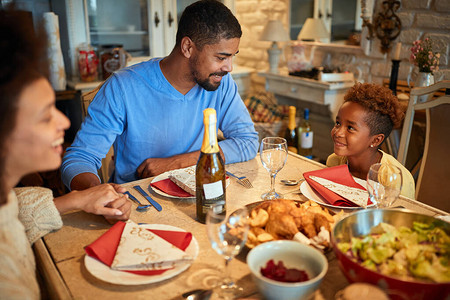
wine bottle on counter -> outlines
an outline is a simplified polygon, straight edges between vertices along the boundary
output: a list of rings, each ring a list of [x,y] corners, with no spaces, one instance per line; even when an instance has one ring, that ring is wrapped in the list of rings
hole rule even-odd
[[[304,116],[303,120],[299,129],[299,154],[306,157],[311,159],[313,158],[312,154],[313,142],[313,133],[309,120],[309,109],[305,107],[304,112]]]
[[[221,209],[221,213],[226,214],[226,187],[224,162],[220,154],[217,138],[217,131],[216,126],[217,122],[215,109],[208,108],[203,111],[204,117],[204,136],[200,154],[196,168],[196,209],[198,221],[205,223],[207,210],[213,205],[222,205]]]
[[[288,150],[295,153],[298,153],[298,129],[297,129],[295,117],[296,117],[296,107],[294,106],[289,106],[289,119],[287,128],[284,136],[287,142]]]

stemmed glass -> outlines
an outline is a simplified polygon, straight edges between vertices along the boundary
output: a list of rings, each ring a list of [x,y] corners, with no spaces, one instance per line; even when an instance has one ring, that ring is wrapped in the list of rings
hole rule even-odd
[[[402,186],[402,174],[400,169],[394,165],[377,163],[372,165],[369,170],[367,177],[367,188],[371,201],[376,203],[377,208],[386,208],[390,207],[400,194]]]
[[[286,162],[287,158],[287,143],[284,138],[276,137],[267,137],[262,139],[260,147],[260,156],[262,164],[269,173],[271,177],[271,190],[268,192],[261,195],[262,200],[271,200],[280,198],[279,194],[275,192],[275,178],[277,174],[284,166]]]
[[[224,299],[234,299],[236,295],[242,292],[242,288],[240,287],[234,282],[229,273],[228,266],[230,262],[241,250],[246,242],[249,229],[249,213],[247,208],[243,207],[235,211],[227,216],[222,213],[222,205],[217,205],[212,207],[208,210],[206,218],[207,234],[213,249],[219,254],[225,258],[225,274],[222,282],[217,289],[218,296]]]

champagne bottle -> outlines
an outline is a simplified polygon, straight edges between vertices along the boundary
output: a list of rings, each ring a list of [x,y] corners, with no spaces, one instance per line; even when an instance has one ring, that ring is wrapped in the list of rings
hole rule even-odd
[[[204,117],[204,136],[200,154],[196,168],[196,209],[198,221],[205,223],[207,210],[213,205],[222,205],[220,213],[226,213],[226,187],[224,163],[220,153],[217,138],[216,121],[216,112],[213,108],[208,108],[203,111]]]
[[[309,109],[305,108],[304,112],[304,116],[303,120],[299,129],[299,154],[306,157],[311,159],[313,158],[312,154],[313,142],[313,131],[311,130],[311,126],[309,120]]]
[[[285,133],[285,138],[287,142],[288,150],[295,153],[298,153],[298,136],[296,122],[295,118],[296,114],[296,107],[294,106],[290,106],[289,109],[289,119],[288,126]]]

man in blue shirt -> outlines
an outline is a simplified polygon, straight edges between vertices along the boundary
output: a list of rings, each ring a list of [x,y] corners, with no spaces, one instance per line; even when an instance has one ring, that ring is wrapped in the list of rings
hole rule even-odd
[[[196,164],[203,137],[203,109],[210,107],[217,111],[217,123],[226,138],[218,144],[227,164],[248,160],[255,157],[258,146],[258,136],[247,110],[238,93],[236,84],[229,73],[232,69],[232,58],[237,53],[242,32],[239,23],[228,8],[218,1],[203,0],[195,3],[186,8],[180,20],[176,40],[176,44],[170,55],[164,58],[155,58],[137,65],[123,69],[112,75],[99,91],[88,109],[88,115],[72,145],[67,150],[61,169],[64,183],[72,189],[84,189],[101,183],[96,173],[101,165],[101,160],[113,144],[115,159],[115,171],[110,181],[121,183],[157,175],[170,170],[181,168]]]

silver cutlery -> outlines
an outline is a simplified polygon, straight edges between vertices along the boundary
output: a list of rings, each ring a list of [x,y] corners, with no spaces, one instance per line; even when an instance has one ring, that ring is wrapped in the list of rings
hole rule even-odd
[[[188,300],[207,300],[211,297],[212,293],[212,290],[198,289],[190,291],[189,291],[182,294],[182,297]]]
[[[239,177],[228,171],[226,171],[226,174],[236,179],[238,183],[239,183],[245,187],[248,188],[253,188],[253,187],[251,183],[248,178],[244,176],[240,177]]]
[[[299,190],[301,189],[297,189],[295,190],[284,193],[283,193],[280,195],[284,198],[285,195],[292,194],[294,193],[298,195],[302,195],[303,193]]]
[[[162,209],[161,205],[153,199],[138,185],[134,186],[133,188],[136,190],[149,201],[150,204],[154,206],[157,211],[161,211]]]
[[[299,183],[304,181],[305,179],[303,178],[298,180],[290,179],[283,179],[279,181],[286,185],[291,186],[293,186],[299,184]]]
[[[127,191],[123,193],[127,195],[128,195],[129,199],[130,199],[136,203],[138,204],[138,206],[136,210],[141,211],[147,210],[148,208],[152,206],[153,205],[142,205],[137,198],[133,196],[130,192]]]

